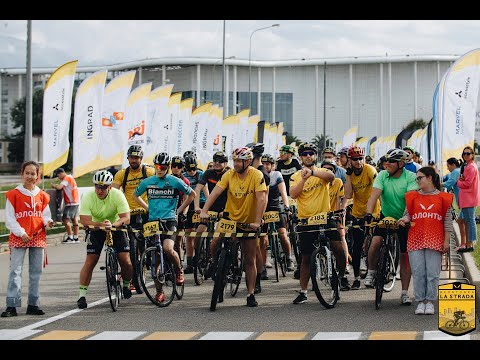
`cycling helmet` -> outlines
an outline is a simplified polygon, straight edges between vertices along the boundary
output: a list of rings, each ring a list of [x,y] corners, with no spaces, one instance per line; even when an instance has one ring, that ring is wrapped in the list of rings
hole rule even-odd
[[[213,156],[213,161],[215,162],[224,163],[228,162],[228,158],[224,151],[217,151]]]
[[[172,167],[176,165],[181,165],[183,167],[185,166],[184,159],[180,156],[173,156],[171,160]]]
[[[322,154],[329,153],[335,154],[335,150],[331,147],[325,147],[323,150]]]
[[[383,164],[386,160],[387,162],[386,156],[384,155],[381,157],[380,158],[377,163],[377,167],[380,167],[378,168],[382,167]]]
[[[183,155],[183,159],[184,158],[188,156],[191,156],[196,157],[196,155],[193,151],[189,150],[187,151],[185,151]]]
[[[357,146],[351,146],[348,150],[347,156],[351,158],[354,157],[352,158],[364,157],[365,153],[364,154],[364,149]]]
[[[195,170],[197,167],[197,160],[195,156],[191,155],[186,155],[188,156],[184,157],[185,166],[187,170]]]
[[[245,146],[246,147],[251,149],[253,154],[256,155],[262,155],[264,151],[264,144],[262,143],[250,143]]]
[[[295,155],[295,148],[293,146],[289,145],[283,145],[279,150],[280,152],[284,151],[285,152],[292,153],[290,154]]]
[[[94,174],[93,179],[93,183],[97,185],[111,185],[113,181],[113,176],[109,171],[105,170],[99,170]]]
[[[168,153],[163,152],[156,155],[153,161],[155,165],[170,165],[171,161],[171,159]]]
[[[143,151],[140,145],[132,145],[128,148],[127,153],[127,157],[130,156],[134,156],[143,157]]]
[[[301,144],[300,143],[298,150],[299,155],[301,155],[304,151],[308,151],[308,150],[312,151],[316,154],[318,153],[316,145],[311,143],[306,142]]]
[[[252,149],[248,147],[242,147],[234,150],[232,154],[232,159],[235,160],[252,160],[253,158],[253,156]]]
[[[405,162],[409,155],[405,151],[401,149],[396,148],[394,149],[390,149],[385,156],[387,160],[392,159],[397,161],[397,162],[401,161]]]
[[[275,160],[273,156],[269,154],[264,154],[261,159],[262,164],[263,162],[267,162],[273,164],[275,163]]]
[[[366,155],[365,158],[365,162],[370,165],[375,166],[375,163],[373,159],[370,155]]]
[[[325,166],[323,165],[328,165],[333,167],[333,173],[335,173],[337,169],[337,165],[334,159],[324,159],[321,164],[322,169]]]
[[[344,154],[348,156],[347,154],[348,154],[349,147],[342,147],[339,152],[338,154],[340,154],[338,155]]]
[[[406,146],[402,149],[404,150],[408,150],[412,152],[412,154],[415,154],[415,150],[413,147],[409,146]]]

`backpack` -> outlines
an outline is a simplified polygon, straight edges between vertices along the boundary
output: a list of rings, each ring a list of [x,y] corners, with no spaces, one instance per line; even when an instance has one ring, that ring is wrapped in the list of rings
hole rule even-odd
[[[124,177],[123,179],[122,188],[125,193],[125,188],[129,173],[130,167],[127,167],[125,171]],[[146,169],[146,165],[142,164],[142,179],[145,179],[147,176]]]

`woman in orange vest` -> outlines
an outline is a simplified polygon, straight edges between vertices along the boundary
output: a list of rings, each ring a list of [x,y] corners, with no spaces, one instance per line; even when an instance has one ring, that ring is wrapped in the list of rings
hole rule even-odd
[[[441,192],[440,177],[432,167],[423,167],[416,172],[416,180],[420,189],[405,194],[406,208],[404,216],[397,222],[402,226],[411,221],[415,225],[410,228],[408,234],[407,247],[414,285],[415,299],[418,303],[415,314],[424,314],[433,315],[435,311],[433,303],[438,300],[438,287],[441,268],[441,255],[449,249],[450,235],[453,231],[451,208],[454,194]]]
[[[28,305],[26,315],[45,315],[44,311],[39,308],[39,284],[44,262],[44,249],[46,245],[46,234],[45,227],[51,227],[54,223],[52,219],[49,204],[50,196],[36,185],[39,174],[40,165],[32,160],[22,164],[21,170],[22,184],[6,193],[5,218],[6,227],[10,230],[9,242],[10,252],[10,269],[7,290],[6,303],[7,307],[0,317],[8,317],[17,316],[16,307],[21,306],[22,270],[25,255],[28,247],[29,251],[29,282]]]

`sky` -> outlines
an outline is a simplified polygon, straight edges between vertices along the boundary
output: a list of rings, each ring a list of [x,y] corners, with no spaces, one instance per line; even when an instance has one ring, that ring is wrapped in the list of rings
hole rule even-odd
[[[373,56],[418,55],[461,55],[480,46],[480,20],[226,20],[225,56],[248,60],[251,49],[251,60],[274,60],[313,59]],[[150,58],[175,57],[206,57],[223,58],[223,20],[32,20],[32,67],[57,67],[68,61],[78,60],[78,66],[107,65]],[[23,68],[26,64],[27,20],[0,20],[0,68]],[[279,27],[269,27],[277,23]],[[268,29],[254,31],[264,27]]]

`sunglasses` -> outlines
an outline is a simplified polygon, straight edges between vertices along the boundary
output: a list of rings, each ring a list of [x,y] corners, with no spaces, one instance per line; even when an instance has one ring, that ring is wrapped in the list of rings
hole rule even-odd
[[[388,159],[388,161],[387,159],[388,163],[398,163],[398,161],[394,159]]]
[[[108,185],[103,185],[95,184],[95,189],[101,190],[105,190],[110,186]]]
[[[183,165],[179,164],[176,164],[172,165],[172,168],[183,168]]]
[[[284,151],[280,151],[280,154],[283,155],[287,154],[290,152]]]
[[[363,157],[357,157],[353,158],[352,156],[351,160],[354,161],[359,161],[363,160]]]
[[[191,168],[186,170],[188,171],[186,172],[196,171],[196,168],[192,168],[194,169]]]
[[[425,176],[417,176],[415,180],[418,182],[423,178],[427,177]]]
[[[311,156],[315,155],[315,152],[313,151],[306,151],[302,153],[301,156]]]
[[[470,152],[464,152],[463,151],[462,156],[467,155],[472,155],[472,153]]]
[[[155,164],[155,168],[159,170],[164,171],[168,169],[168,165],[161,165]]]

